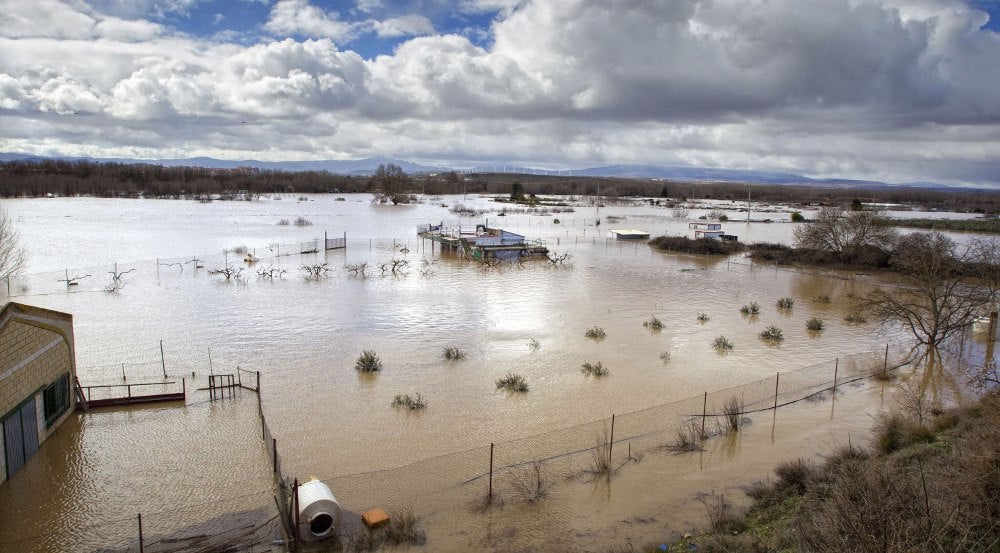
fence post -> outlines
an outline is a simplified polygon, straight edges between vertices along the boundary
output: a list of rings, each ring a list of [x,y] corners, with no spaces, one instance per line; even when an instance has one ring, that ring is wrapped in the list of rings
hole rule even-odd
[[[161,339],[159,345],[160,345],[161,359],[161,365],[163,372],[164,379],[168,378],[167,377],[167,374],[165,368],[165,360],[163,346],[163,342]]]
[[[610,466],[612,456],[613,444],[614,432],[615,420],[615,416],[616,415],[612,414],[611,423],[611,427],[609,445],[609,453],[608,462]]]
[[[276,439],[272,437],[272,449],[273,471],[276,475],[278,471],[278,461],[277,452]]]
[[[887,370],[887,364],[889,349],[889,344],[887,343],[885,350],[884,364],[883,367],[883,376],[884,376]]]
[[[300,522],[299,505],[299,498],[298,493],[299,483],[296,477],[293,484],[293,515],[294,525],[293,540],[296,539],[299,529]]]
[[[774,400],[774,406],[775,414],[778,404],[778,395],[780,375],[779,371],[776,375],[775,393]]]
[[[488,502],[492,502],[493,488],[493,475],[494,453],[494,443],[491,442],[490,447],[490,453],[489,476]]]
[[[705,392],[704,395],[703,408],[703,412],[701,428],[701,432],[700,436],[701,440],[705,440],[705,425],[707,413],[707,392]]]
[[[144,547],[143,532],[141,512],[137,514],[138,524],[139,546],[140,553],[144,553]]]
[[[837,386],[838,373],[839,365],[839,358],[838,356],[835,360],[835,370],[833,382],[833,395],[835,398]]]

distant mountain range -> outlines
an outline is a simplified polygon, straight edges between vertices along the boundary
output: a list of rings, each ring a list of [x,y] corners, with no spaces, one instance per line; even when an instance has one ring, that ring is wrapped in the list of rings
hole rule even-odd
[[[384,164],[395,164],[410,174],[456,171],[468,173],[499,173],[652,179],[693,182],[730,182],[784,185],[809,185],[828,188],[873,188],[898,187],[947,189],[958,187],[934,182],[890,183],[875,181],[840,179],[815,179],[796,174],[727,169],[632,164],[604,166],[569,170],[546,170],[515,166],[495,165],[459,169],[442,166],[430,166],[387,157],[378,157],[355,160],[288,161],[272,162],[253,160],[223,160],[205,157],[181,159],[151,159],[47,157],[13,153],[0,153],[0,161],[22,160],[39,161],[50,159],[77,161],[154,164],[173,167],[186,166],[226,169],[252,167],[264,170],[297,171],[321,171],[344,175],[368,175],[374,173],[378,166]]]

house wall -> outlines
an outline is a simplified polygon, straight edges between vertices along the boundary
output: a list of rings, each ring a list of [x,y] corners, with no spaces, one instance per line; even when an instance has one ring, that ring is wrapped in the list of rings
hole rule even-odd
[[[67,419],[75,408],[76,399],[73,387],[75,380],[75,357],[73,348],[72,317],[62,313],[12,303],[7,305],[0,314],[0,423],[23,406],[26,401],[33,401],[35,405],[35,421],[39,445]],[[45,416],[44,389],[69,374],[68,407],[60,416],[48,424]],[[5,440],[0,427],[0,483],[7,478]]]

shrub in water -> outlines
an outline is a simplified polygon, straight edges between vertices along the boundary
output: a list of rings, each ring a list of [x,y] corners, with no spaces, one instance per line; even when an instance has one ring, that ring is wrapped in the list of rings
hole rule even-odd
[[[771,325],[759,334],[760,338],[766,341],[773,342],[779,342],[783,341],[783,333],[781,329],[775,326]]]
[[[720,353],[731,351],[734,347],[732,343],[724,336],[720,335],[714,339],[712,345],[715,350]]]
[[[806,325],[807,329],[811,331],[821,331],[823,328],[823,321],[818,318],[814,317],[807,320]]]
[[[379,371],[383,368],[381,362],[378,356],[372,350],[363,350],[362,354],[359,357],[356,362],[355,369],[361,372],[374,372]]]
[[[497,389],[504,389],[513,392],[528,392],[528,385],[525,379],[521,375],[514,373],[507,373],[504,377],[495,381]]]
[[[456,347],[452,346],[449,346],[444,349],[443,355],[445,359],[450,360],[456,360],[465,358],[466,356],[465,352]]]
[[[602,363],[598,362],[593,364],[587,362],[582,365],[581,372],[592,376],[601,377],[609,375],[609,370],[603,367]]]
[[[599,327],[592,327],[586,331],[585,336],[592,339],[599,340],[604,339],[606,336],[604,329]]]
[[[412,397],[408,394],[397,394],[392,401],[392,406],[397,407],[404,407],[413,410],[421,409],[426,407],[428,403],[418,392],[415,397]]]
[[[697,317],[697,321],[701,324],[703,324],[707,323],[710,319],[710,317],[705,313],[699,313]]]
[[[740,310],[741,314],[746,315],[758,315],[760,312],[760,305],[756,302],[751,302],[750,304],[742,306]]]
[[[663,329],[664,325],[662,321],[655,316],[654,315],[651,319],[643,322],[643,326],[653,331],[659,331]]]
[[[778,300],[777,303],[777,307],[780,309],[787,310],[792,309],[794,303],[794,299],[786,297]]]

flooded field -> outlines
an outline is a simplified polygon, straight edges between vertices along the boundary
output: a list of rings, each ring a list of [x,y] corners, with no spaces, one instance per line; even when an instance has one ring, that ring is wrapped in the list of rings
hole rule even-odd
[[[120,382],[123,370],[131,383],[184,376],[193,388],[207,386],[208,373],[233,373],[236,366],[261,373],[263,406],[287,475],[351,484],[340,500],[349,511],[371,508],[380,494],[364,495],[367,474],[465,450],[480,460],[490,444],[532,436],[692,398],[700,409],[703,393],[771,379],[758,387],[773,395],[774,376],[820,365],[829,373],[835,359],[906,342],[899,331],[844,323],[852,298],[878,279],[870,275],[805,273],[751,265],[746,259],[665,254],[640,243],[608,240],[608,228],[636,228],[659,234],[687,235],[687,220],[654,206],[586,207],[545,216],[521,213],[460,218],[440,204],[497,210],[497,205],[478,198],[449,197],[413,206],[375,206],[365,194],[246,202],[72,199],[6,201],[30,252],[29,275],[13,283],[10,299],[74,314],[79,379],[85,384]],[[160,512],[167,503],[189,513],[172,521],[172,532],[224,512],[257,512],[271,505],[269,468],[252,391],[239,397],[210,403],[205,392],[193,392],[185,406],[81,413],[60,429],[23,474],[0,487],[0,534],[5,542],[24,539],[25,551],[70,551],[129,542],[136,512]],[[740,455],[743,446],[701,454],[708,472],[749,474],[770,460],[815,451],[817,442],[835,442],[866,427],[878,405],[870,388],[860,386],[837,410],[802,407],[802,416],[780,414],[773,441],[756,420],[742,440],[754,443],[752,458]],[[631,475],[606,490],[607,507],[580,510],[594,490],[578,482],[547,499],[570,534],[608,516],[687,501],[703,482],[687,474],[670,454],[658,453],[628,469]],[[489,223],[544,241],[551,250],[572,256],[561,266],[538,259],[489,269],[439,250],[416,238],[416,226],[429,222],[469,228],[488,219]],[[457,525],[443,498],[428,519],[445,546],[460,550],[479,543],[457,529],[471,524],[466,513]],[[722,228],[746,241],[790,242],[793,224],[728,222]],[[324,236],[347,237],[347,248],[288,256],[289,246]],[[493,382],[510,371],[523,375],[531,389],[525,394],[500,393]],[[375,350],[385,367],[377,375],[359,375],[353,365],[362,350]],[[418,394],[429,400],[427,409],[411,412],[389,406],[396,394]],[[68,546],[57,538],[79,527],[122,528],[79,539]],[[785,341],[774,347],[757,337],[770,324],[783,329]],[[601,379],[580,374],[581,363],[599,362],[611,372]],[[239,280],[208,274],[228,263],[246,267]],[[115,262],[127,285],[114,293],[104,291]],[[327,263],[328,273],[308,280],[301,267]],[[393,259],[405,259],[409,266],[395,274],[377,267]],[[710,343],[723,334],[735,347],[721,356]],[[446,361],[441,354],[450,345],[465,351],[465,359]],[[804,323],[814,316],[827,322],[822,333],[809,332]],[[368,263],[367,279],[351,274],[344,265]],[[257,276],[262,266],[286,270],[275,279]],[[742,316],[740,306],[759,302],[760,316]],[[262,260],[247,268],[238,245]],[[607,332],[603,341],[584,337],[592,326]],[[654,315],[665,324],[658,332],[642,326]],[[689,483],[678,487],[659,476],[661,470]],[[540,546],[553,535],[512,540]],[[777,299],[794,298],[793,309],[778,310]],[[279,221],[307,218],[310,226],[281,225]],[[59,280],[89,274],[71,289]],[[655,492],[624,505],[652,484]],[[767,213],[765,217],[786,221],[789,213]],[[250,527],[269,518],[250,514]],[[441,467],[427,464],[428,480]],[[621,529],[601,539],[621,540]],[[33,493],[44,479],[47,493]],[[504,550],[506,540],[486,544]],[[406,474],[420,481],[419,467]]]

